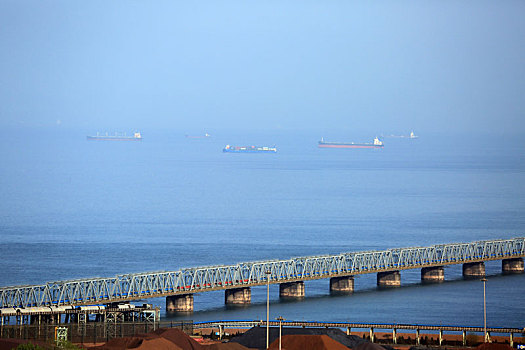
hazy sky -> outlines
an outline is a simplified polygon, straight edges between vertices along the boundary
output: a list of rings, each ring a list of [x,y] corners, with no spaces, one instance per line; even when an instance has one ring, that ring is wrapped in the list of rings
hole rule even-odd
[[[454,130],[480,132],[491,130],[525,132],[525,0],[450,0],[414,1],[288,0],[244,1],[238,0],[170,1],[0,0],[0,126],[70,127],[89,130],[166,128],[180,130],[230,128],[261,129],[352,129],[382,132],[410,130]]]

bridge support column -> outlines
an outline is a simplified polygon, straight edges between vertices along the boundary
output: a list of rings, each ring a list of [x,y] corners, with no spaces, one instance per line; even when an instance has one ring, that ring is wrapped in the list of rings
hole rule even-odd
[[[502,262],[502,272],[505,274],[520,273],[524,272],[524,263],[523,258],[514,258],[512,259],[503,259]]]
[[[444,267],[442,266],[437,266],[435,267],[425,267],[421,269],[421,278],[422,282],[426,283],[430,283],[443,282],[444,280]]]
[[[304,298],[305,294],[305,290],[304,283],[303,281],[297,281],[299,282],[295,282],[283,283],[279,285],[279,295],[281,298],[285,298],[296,299]]]
[[[470,278],[474,278],[481,277],[485,276],[485,266],[484,262],[475,262],[471,263],[467,263],[463,264],[463,277]]]
[[[380,287],[397,287],[401,285],[401,279],[400,272],[398,271],[391,271],[387,272],[378,272],[377,275],[377,285]]]
[[[330,293],[337,294],[348,293],[352,293],[354,290],[354,280],[353,276],[345,276],[341,277],[334,277],[330,279]]]
[[[178,295],[170,296],[166,297],[166,310],[170,312],[192,312],[194,307],[193,294],[185,294],[183,295]]]
[[[241,305],[250,304],[251,302],[251,290],[248,286],[244,288],[239,288],[229,289],[225,290],[225,304],[229,305],[232,304],[237,305]]]

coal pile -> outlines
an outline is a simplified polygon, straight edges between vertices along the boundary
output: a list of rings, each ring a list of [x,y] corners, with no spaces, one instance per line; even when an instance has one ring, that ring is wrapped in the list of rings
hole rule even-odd
[[[286,335],[281,338],[282,347],[280,348],[287,350],[350,350],[349,348],[334,340],[326,335]],[[275,350],[279,349],[279,339],[276,339],[269,347],[270,350]]]
[[[282,333],[283,337],[286,335],[326,335],[332,339],[348,348],[353,348],[363,343],[369,342],[355,335],[348,335],[339,329],[329,328],[287,328],[282,328]],[[232,338],[230,342],[236,342],[246,347],[256,349],[266,349],[266,327],[254,327],[241,335]],[[270,327],[269,332],[270,345],[279,337],[279,328],[275,327]]]

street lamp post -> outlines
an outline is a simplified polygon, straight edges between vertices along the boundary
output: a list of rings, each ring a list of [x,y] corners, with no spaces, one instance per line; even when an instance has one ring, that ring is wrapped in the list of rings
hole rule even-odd
[[[485,343],[488,342],[487,326],[486,317],[486,283],[487,279],[486,278],[482,278],[481,280],[483,283],[483,296],[484,314],[484,341]]]
[[[279,322],[279,350],[281,350],[281,345],[282,329],[282,321],[284,321],[284,318],[281,316],[280,315],[277,319]]]
[[[267,289],[267,314],[266,331],[266,349],[270,348],[269,347],[269,282],[271,271],[269,270],[266,271]]]

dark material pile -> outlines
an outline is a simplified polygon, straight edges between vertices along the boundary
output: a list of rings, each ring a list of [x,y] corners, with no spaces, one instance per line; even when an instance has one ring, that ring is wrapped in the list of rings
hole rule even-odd
[[[353,348],[360,344],[368,342],[366,340],[354,335],[347,335],[339,329],[329,328],[282,328],[282,335],[326,335],[337,342],[349,348]],[[230,342],[236,342],[248,348],[261,349],[266,349],[266,327],[254,327],[241,335],[232,338]],[[270,344],[274,342],[279,336],[279,328],[275,327],[270,327],[270,337],[269,335]]]
[[[205,345],[205,350],[252,350],[238,343],[233,343],[229,342],[227,343],[220,343],[208,345]]]
[[[282,349],[291,350],[350,350],[349,348],[334,340],[326,335],[287,335],[282,337],[281,342]],[[279,349],[279,339],[277,339],[271,343],[269,349],[274,350]]]
[[[7,350],[14,349],[20,345],[23,344],[30,343],[45,349],[53,349],[54,347],[52,344],[31,340],[16,339],[8,338],[3,338],[1,339],[0,340],[0,350]]]
[[[393,349],[392,347],[388,346],[383,346],[375,343],[368,342],[360,344],[353,348],[353,350],[378,350]]]
[[[476,350],[509,350],[514,349],[507,344],[489,343],[484,343],[476,347]]]

